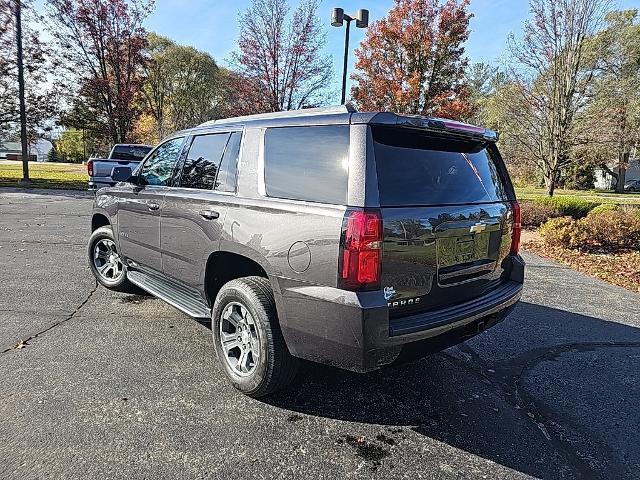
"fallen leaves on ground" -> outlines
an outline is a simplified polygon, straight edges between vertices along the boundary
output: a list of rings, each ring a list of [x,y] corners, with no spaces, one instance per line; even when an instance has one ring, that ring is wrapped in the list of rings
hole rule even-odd
[[[640,252],[635,251],[613,254],[596,254],[583,252],[560,247],[552,247],[541,241],[533,240],[525,243],[523,248],[544,257],[561,263],[581,272],[608,282],[628,289],[632,291],[640,293]]]

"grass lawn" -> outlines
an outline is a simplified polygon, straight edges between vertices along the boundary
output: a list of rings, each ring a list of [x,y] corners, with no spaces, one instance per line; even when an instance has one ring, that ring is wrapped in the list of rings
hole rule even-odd
[[[88,184],[88,177],[85,165],[79,164],[55,163],[45,163],[29,162],[29,169],[30,183],[26,185],[21,183],[22,175],[22,163],[14,161],[0,161],[0,187],[42,188],[57,189],[87,190]]]
[[[633,205],[640,205],[640,193],[630,193],[620,194],[610,190],[573,190],[557,189],[553,196],[571,196],[579,198],[583,200],[601,203],[607,203]],[[517,188],[516,189],[516,195],[518,199],[527,200],[531,200],[537,197],[546,195],[544,188],[526,187]]]

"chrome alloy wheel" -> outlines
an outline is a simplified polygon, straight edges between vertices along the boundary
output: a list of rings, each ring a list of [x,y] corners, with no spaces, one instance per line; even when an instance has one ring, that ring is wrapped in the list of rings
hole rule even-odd
[[[124,274],[124,267],[121,259],[116,249],[115,243],[111,240],[107,238],[104,238],[95,243],[93,254],[93,262],[96,270],[101,277],[110,282],[118,281]]]
[[[228,365],[234,373],[240,376],[248,376],[255,370],[260,354],[260,348],[256,323],[245,306],[236,302],[231,302],[225,308],[222,314],[222,318],[219,323],[220,327],[220,342],[226,361]]]

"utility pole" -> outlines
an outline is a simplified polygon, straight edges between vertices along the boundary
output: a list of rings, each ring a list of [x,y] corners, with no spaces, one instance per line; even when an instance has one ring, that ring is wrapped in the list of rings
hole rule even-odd
[[[21,10],[21,0],[15,0],[16,35],[17,53],[18,78],[19,92],[20,121],[21,127],[21,144],[23,168],[23,174],[22,183],[29,183],[29,170],[28,161],[29,161],[28,150],[25,95],[23,58],[22,35]]]

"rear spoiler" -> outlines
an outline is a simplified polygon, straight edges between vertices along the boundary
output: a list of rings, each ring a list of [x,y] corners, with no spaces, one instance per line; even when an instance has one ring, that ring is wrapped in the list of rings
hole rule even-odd
[[[456,121],[447,119],[407,115],[399,115],[392,113],[382,112],[384,113],[352,113],[351,124],[363,123],[379,125],[394,126],[419,129],[436,133],[446,133],[451,134],[457,137],[484,141],[497,142],[499,138],[499,134],[493,130]]]

